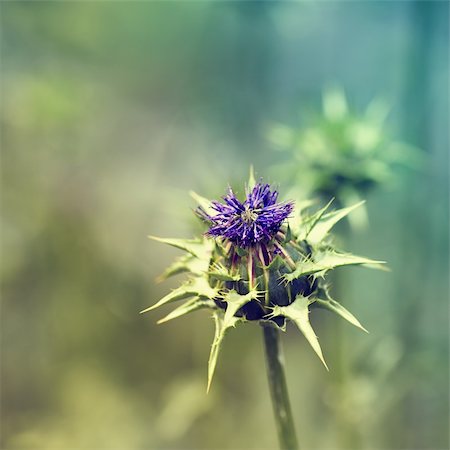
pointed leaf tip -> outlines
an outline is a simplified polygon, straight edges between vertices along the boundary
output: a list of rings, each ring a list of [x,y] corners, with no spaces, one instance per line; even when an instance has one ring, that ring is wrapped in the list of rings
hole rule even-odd
[[[359,207],[365,203],[365,199],[351,206],[333,211],[325,214],[327,208],[331,202],[328,203],[328,205],[317,213],[321,216],[317,219],[314,223],[309,231],[307,235],[308,241],[312,243],[317,243],[323,240],[328,233],[334,226],[338,222],[346,216],[355,209]]]
[[[218,288],[212,288],[204,278],[194,278],[189,280],[177,288],[174,289],[157,302],[157,303],[142,311],[142,313],[152,310],[163,305],[187,298],[192,297],[197,297],[209,299],[212,299],[218,295]]]
[[[156,304],[154,305],[153,305],[145,309],[140,311],[139,314],[143,314],[150,311],[155,308],[156,308]]]
[[[197,257],[200,257],[205,248],[205,244],[201,240],[197,239],[196,240],[190,239],[165,238],[162,238],[148,234],[148,238],[154,240],[158,242],[164,243],[174,247],[185,251]]]
[[[157,324],[161,324],[188,314],[197,310],[206,308],[210,308],[215,304],[211,301],[205,300],[195,297],[189,300],[185,303],[181,305],[163,318],[157,321]]]
[[[350,324],[369,334],[366,328],[362,326],[362,325],[356,317],[342,305],[336,301],[332,299],[317,299],[314,303],[315,307],[326,309],[334,313],[350,323]]]
[[[254,187],[256,184],[255,174],[253,165],[250,165],[249,174],[248,186],[248,190],[251,191]]]
[[[272,314],[285,316],[294,322],[307,340],[325,367],[327,371],[330,371],[326,363],[317,337],[313,329],[309,320],[309,308],[310,300],[306,297],[298,295],[293,303],[285,307],[276,306]]]

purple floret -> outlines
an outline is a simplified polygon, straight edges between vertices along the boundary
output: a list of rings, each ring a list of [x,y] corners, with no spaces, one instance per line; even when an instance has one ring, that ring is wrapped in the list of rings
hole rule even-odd
[[[270,185],[258,183],[247,195],[246,200],[242,203],[236,197],[231,188],[229,188],[227,194],[223,197],[224,203],[213,201],[211,205],[218,214],[210,215],[202,208],[197,209],[198,215],[204,220],[210,223],[210,228],[206,234],[211,237],[224,238],[241,247],[246,248],[262,242],[268,242],[275,236],[283,222],[293,211],[294,206],[293,202],[283,202],[277,203],[278,192],[270,189]]]

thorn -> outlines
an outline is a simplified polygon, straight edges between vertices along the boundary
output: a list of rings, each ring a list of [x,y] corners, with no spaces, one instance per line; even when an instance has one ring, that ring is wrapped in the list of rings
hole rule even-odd
[[[153,305],[139,312],[139,314],[142,314],[154,309],[156,306],[157,305]]]

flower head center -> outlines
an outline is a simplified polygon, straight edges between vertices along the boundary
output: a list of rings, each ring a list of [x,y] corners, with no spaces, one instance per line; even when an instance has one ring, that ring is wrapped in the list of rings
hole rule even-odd
[[[246,205],[244,210],[241,214],[241,218],[245,223],[250,225],[251,224],[256,221],[257,217],[258,219],[258,214],[247,205]]]
[[[249,248],[261,243],[267,243],[273,239],[283,223],[288,218],[294,207],[293,202],[277,202],[278,192],[270,189],[270,184],[257,183],[247,194],[245,201],[240,201],[230,188],[223,198],[224,202],[212,201],[211,206],[212,212],[207,212],[202,208],[198,208],[197,213],[201,219],[209,223],[209,229],[206,234],[211,237],[224,239],[242,248]]]

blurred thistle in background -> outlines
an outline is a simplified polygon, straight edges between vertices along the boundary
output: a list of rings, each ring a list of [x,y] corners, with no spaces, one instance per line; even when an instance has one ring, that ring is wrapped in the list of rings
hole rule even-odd
[[[270,409],[263,360],[262,344],[250,327],[240,327],[230,334],[221,352],[221,373],[208,397],[205,393],[205,357],[214,333],[206,310],[160,327],[137,313],[180,284],[176,279],[158,287],[151,280],[178,254],[176,249],[147,241],[146,235],[185,237],[203,232],[184,196],[187,189],[208,193],[214,199],[223,193],[222,179],[235,187],[253,161],[264,175],[283,158],[283,152],[274,152],[261,131],[269,121],[296,126],[306,124],[307,112],[320,110],[323,88],[331,79],[343,86],[353,111],[363,111],[377,94],[394,106],[383,125],[388,135],[423,150],[425,162],[421,171],[396,170],[396,190],[372,189],[366,197],[371,229],[347,236],[345,246],[350,252],[388,261],[391,274],[349,268],[342,273],[341,297],[371,333],[367,335],[346,326],[342,337],[345,350],[342,362],[353,377],[344,404],[329,386],[330,376],[288,328],[284,341],[289,381],[302,374],[301,383],[289,383],[293,415],[301,426],[305,449],[343,448],[332,411],[345,409],[362,449],[448,449],[449,398],[448,249],[448,3],[431,1],[377,2],[27,2],[1,2],[2,285],[1,370],[2,390],[0,447],[6,450],[195,448],[201,449],[276,448],[276,431],[267,413]],[[310,319],[324,349],[333,347],[333,318],[319,310]],[[289,181],[272,176],[285,190]],[[302,120],[295,121],[300,104]]]
[[[322,97],[323,115],[317,115],[312,124],[304,123],[297,129],[280,124],[272,125],[267,132],[267,137],[277,150],[289,151],[289,160],[277,165],[276,172],[285,179],[290,179],[297,191],[304,192],[308,195],[319,196],[327,201],[331,198],[336,198],[338,203],[347,206],[361,200],[369,190],[381,185],[392,184],[398,175],[395,170],[402,166],[418,170],[423,162],[423,154],[417,149],[402,142],[394,141],[388,136],[384,125],[390,108],[385,101],[378,98],[371,101],[363,114],[358,114],[350,110],[344,90],[335,86],[324,90]],[[364,205],[357,215],[349,217],[353,225],[358,226],[368,224]]]

